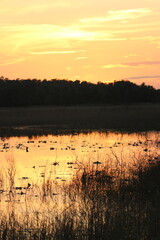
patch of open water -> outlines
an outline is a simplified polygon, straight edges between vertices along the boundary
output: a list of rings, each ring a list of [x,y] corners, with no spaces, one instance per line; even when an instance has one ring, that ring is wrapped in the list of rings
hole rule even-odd
[[[160,160],[160,132],[154,132],[131,133],[109,132],[100,132],[96,131],[87,133],[77,133],[66,135],[55,135],[26,137],[13,137],[5,138],[1,137],[0,142],[0,202],[0,209],[8,209],[8,203],[16,203],[16,210],[22,212],[26,212],[26,206],[30,206],[30,212],[40,212],[39,207],[43,199],[48,197],[47,205],[52,198],[52,209],[60,203],[61,207],[63,201],[62,196],[66,196],[61,187],[69,183],[80,174],[87,170],[91,171],[100,171],[104,169],[115,179],[121,174],[125,180],[129,177],[131,171],[142,163],[145,164],[154,164]],[[46,205],[43,205],[43,211],[41,210],[41,214],[48,211],[45,210]]]

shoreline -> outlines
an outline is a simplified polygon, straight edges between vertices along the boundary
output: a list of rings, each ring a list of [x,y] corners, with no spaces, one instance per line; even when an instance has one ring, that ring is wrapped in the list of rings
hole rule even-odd
[[[2,128],[7,128],[14,129],[19,128],[26,126],[30,128],[34,128],[38,126],[41,128],[53,130],[57,131],[62,130],[69,130],[73,131],[78,130],[102,130],[133,131],[152,131],[160,130],[160,104],[141,104],[135,105],[118,105],[96,106],[72,106],[66,107],[62,106],[56,107],[38,107],[16,108],[0,108],[0,123],[1,133]]]

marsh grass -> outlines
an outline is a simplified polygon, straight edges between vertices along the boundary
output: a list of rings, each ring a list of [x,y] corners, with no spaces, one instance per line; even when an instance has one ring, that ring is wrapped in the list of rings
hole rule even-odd
[[[9,198],[15,197],[14,196],[15,192],[14,191],[15,187],[15,183],[16,169],[15,163],[13,155],[11,155],[11,156],[7,158],[7,176],[8,182],[7,186],[9,186]]]
[[[15,169],[14,161],[11,157],[10,162],[11,169],[8,172],[9,192],[11,191],[15,193],[6,204],[7,211],[1,211],[0,222],[0,239],[46,239],[63,240],[70,239],[91,240],[89,239],[98,240],[111,239],[118,240],[130,239],[133,240],[149,240],[151,239],[158,240],[160,236],[160,207],[159,203],[160,199],[160,166],[158,157],[153,157],[148,164],[142,164],[143,160],[139,159],[139,164],[130,172],[130,176],[126,179],[121,171],[116,177],[109,168],[97,165],[93,168],[87,168],[83,167],[75,176],[73,180],[69,183],[65,183],[60,186],[52,180],[50,176],[43,179],[40,185],[35,185],[26,189],[25,195],[16,195],[14,183]],[[58,188],[61,193],[57,197],[54,193]],[[36,194],[38,198],[30,198]],[[15,201],[19,198],[19,202]],[[150,163],[152,160],[152,166]]]

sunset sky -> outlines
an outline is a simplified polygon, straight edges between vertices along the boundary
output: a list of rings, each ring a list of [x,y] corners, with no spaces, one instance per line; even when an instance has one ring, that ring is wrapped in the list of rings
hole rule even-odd
[[[136,0],[132,1],[122,0],[52,0],[0,0],[0,75],[11,79],[20,78],[29,78],[52,79],[52,78],[87,81],[97,83],[98,81],[105,82],[110,82],[116,80],[127,79],[138,84],[144,82],[157,88],[160,88],[160,0]]]

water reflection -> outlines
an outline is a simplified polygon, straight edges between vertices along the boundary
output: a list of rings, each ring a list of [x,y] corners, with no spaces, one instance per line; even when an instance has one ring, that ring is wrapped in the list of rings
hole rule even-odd
[[[15,176],[16,185],[20,186],[26,182],[33,183],[42,181],[39,179],[50,176],[52,179],[64,182],[72,179],[76,172],[85,168],[94,168],[98,169],[106,167],[111,170],[118,171],[116,168],[119,164],[123,169],[134,167],[140,155],[148,161],[151,155],[159,156],[159,133],[155,132],[139,133],[132,134],[111,132],[105,133],[93,132],[87,134],[79,133],[81,134],[61,135],[52,135],[28,138],[29,137],[11,137],[8,139],[1,138],[0,143],[0,150],[1,166],[6,172],[8,168],[14,160],[16,171],[16,178]]]
[[[68,219],[74,219],[74,224],[79,224],[83,227],[81,231],[87,231],[89,221],[93,221],[94,228],[97,223],[97,219],[101,219],[100,228],[104,224],[108,224],[110,230],[114,224],[109,224],[109,218],[116,224],[117,218],[123,220],[121,217],[128,213],[126,220],[135,213],[135,227],[137,222],[138,210],[141,203],[138,195],[133,194],[133,188],[126,189],[127,185],[131,178],[136,179],[144,166],[153,166],[159,162],[160,150],[159,132],[135,133],[130,134],[126,133],[112,132],[93,132],[87,134],[85,133],[65,135],[53,135],[34,137],[19,137],[1,138],[0,143],[0,206],[1,216],[0,221],[2,222],[4,216],[8,224],[18,222],[20,227],[22,224],[23,236],[29,235],[27,239],[31,239],[31,234],[34,234],[35,229],[42,229],[42,223],[45,224],[46,231],[50,231],[50,226],[56,223],[54,230],[59,229],[60,223]],[[144,210],[143,218],[149,214]],[[129,208],[126,210],[126,203]],[[123,192],[123,185],[125,189]]]

